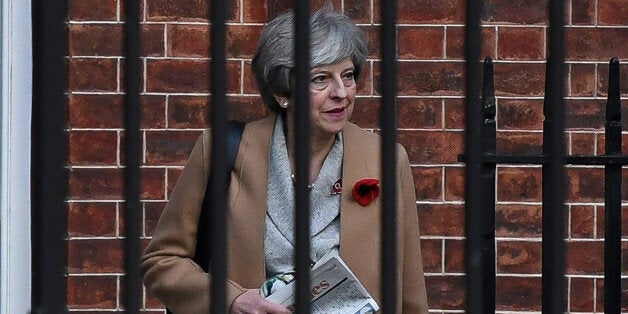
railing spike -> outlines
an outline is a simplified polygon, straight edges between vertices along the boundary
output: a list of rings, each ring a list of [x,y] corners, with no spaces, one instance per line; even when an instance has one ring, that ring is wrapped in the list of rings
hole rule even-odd
[[[494,91],[494,69],[492,60],[490,56],[486,56],[484,61],[483,74],[482,99],[482,112],[485,119],[494,119],[496,114],[496,107]]]
[[[609,80],[608,93],[607,104],[606,117],[608,121],[620,121],[621,119],[620,87],[620,66],[618,57],[613,57],[609,63]]]

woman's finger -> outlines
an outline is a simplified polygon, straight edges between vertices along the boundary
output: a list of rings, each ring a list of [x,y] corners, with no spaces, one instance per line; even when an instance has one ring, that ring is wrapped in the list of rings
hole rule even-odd
[[[276,304],[266,300],[260,296],[258,289],[252,289],[245,292],[236,298],[233,303],[231,307],[231,313],[236,314],[263,313],[278,314],[291,313],[288,309],[283,306]]]
[[[292,313],[287,308],[281,305],[276,304],[272,302],[262,299],[262,301],[260,304],[261,309],[265,310],[267,312],[265,313],[274,314],[283,314]]]

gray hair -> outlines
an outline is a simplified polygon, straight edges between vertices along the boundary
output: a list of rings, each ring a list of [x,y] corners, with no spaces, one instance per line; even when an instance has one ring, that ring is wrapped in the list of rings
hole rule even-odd
[[[282,110],[273,95],[289,97],[293,94],[294,44],[294,15],[291,10],[280,15],[267,24],[262,31],[256,51],[252,61],[253,71],[264,103],[272,112],[278,112]],[[367,47],[364,35],[351,19],[342,13],[334,10],[331,5],[327,4],[312,14],[310,21],[310,68],[333,64],[349,57],[353,60],[355,78],[359,76],[367,55]]]

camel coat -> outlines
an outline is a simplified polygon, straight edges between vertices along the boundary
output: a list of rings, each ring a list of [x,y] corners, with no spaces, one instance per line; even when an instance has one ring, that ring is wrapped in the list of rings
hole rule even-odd
[[[209,173],[210,135],[208,130],[198,140],[157,225],[153,238],[148,245],[142,258],[142,267],[146,289],[158,298],[174,313],[209,313],[209,301],[210,277],[190,259],[194,256],[199,215]],[[271,115],[263,119],[246,125],[231,177],[229,200],[229,211],[227,215],[228,261],[227,304],[232,304],[233,300],[247,289],[258,289],[266,279],[264,242],[268,171],[271,136],[276,116]],[[380,137],[350,123],[343,129],[344,143],[343,170],[342,177],[340,255],[377,302],[381,305],[380,270],[382,260],[380,251],[381,237],[381,196],[366,206],[361,206],[351,197],[351,189],[356,182],[365,178],[381,178],[380,167]],[[399,313],[427,313],[427,302],[420,249],[418,221],[413,179],[407,155],[402,146],[398,145],[397,177],[398,193],[398,299]]]

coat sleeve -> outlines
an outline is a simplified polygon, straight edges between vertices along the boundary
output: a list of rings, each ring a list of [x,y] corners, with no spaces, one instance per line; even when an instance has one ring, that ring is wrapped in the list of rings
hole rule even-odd
[[[398,169],[400,176],[399,196],[401,216],[403,220],[400,224],[402,226],[402,241],[400,250],[403,250],[402,268],[399,274],[402,281],[402,313],[406,314],[411,313],[428,313],[428,308],[420,244],[420,235],[414,183],[408,157],[404,148],[398,144]]]
[[[158,222],[152,239],[149,243],[142,258],[141,263],[144,283],[148,291],[165,304],[168,309],[175,313],[209,313],[210,302],[209,298],[211,277],[192,261],[195,251],[199,216],[209,173],[209,144],[210,132],[206,131],[198,139],[173,191],[169,201],[164,210]],[[227,281],[227,304],[231,305],[235,298],[246,290],[232,281]]]

